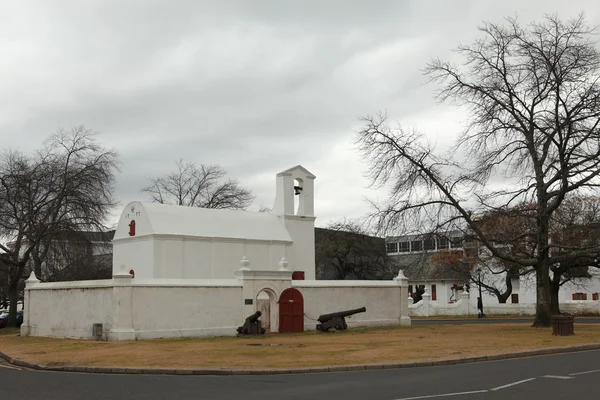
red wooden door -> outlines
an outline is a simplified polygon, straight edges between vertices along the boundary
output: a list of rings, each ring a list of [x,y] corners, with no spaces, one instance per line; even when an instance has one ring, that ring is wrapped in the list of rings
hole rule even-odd
[[[292,332],[303,332],[304,318],[303,296],[297,289],[290,288],[285,290],[284,290],[279,299],[279,333]]]

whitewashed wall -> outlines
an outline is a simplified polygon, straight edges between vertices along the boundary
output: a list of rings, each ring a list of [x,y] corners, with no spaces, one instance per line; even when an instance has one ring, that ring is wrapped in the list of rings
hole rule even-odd
[[[104,329],[109,330],[112,325],[112,315],[114,306],[113,299],[113,285],[112,280],[68,282],[38,284],[29,287],[25,293],[25,299],[24,322],[21,329],[22,333],[34,336],[69,337],[76,338],[92,338],[92,327],[94,323],[104,323]],[[36,290],[29,290],[35,287]]]
[[[293,239],[293,244],[290,246],[288,258],[290,262],[289,267],[292,271],[305,271],[305,279],[310,280],[316,279],[315,264],[315,256],[314,217],[292,216],[287,215],[283,219],[287,229]]]
[[[366,307],[366,312],[356,314],[346,319],[348,326],[374,326],[397,325],[411,325],[408,316],[407,302],[408,294],[407,285],[402,285],[395,281],[305,281],[292,281],[292,286],[300,291],[304,298],[304,311],[305,315],[304,324],[305,330],[315,330],[318,322],[314,321],[319,315],[359,308]]]
[[[177,279],[183,278],[198,279],[233,279],[235,271],[240,259],[245,256],[255,264],[271,270],[277,270],[281,259],[291,252],[291,245],[285,242],[250,240],[197,238],[178,235],[147,235],[131,238],[114,240],[113,271],[118,271],[121,265],[125,265],[127,270],[134,269],[136,277],[142,278]]]
[[[465,293],[461,293],[460,298],[456,303],[450,304],[435,301],[431,301],[428,294],[423,295],[423,300],[408,306],[410,316],[468,316],[477,314],[477,307],[469,301],[469,294]],[[484,311],[486,316],[517,315],[535,315],[535,303],[530,303],[526,304],[522,303],[516,304],[484,304]],[[560,312],[569,314],[578,315],[600,314],[600,301],[569,301],[560,303]]]
[[[458,301],[450,304],[444,301],[432,301],[430,295],[426,292],[423,296],[423,300],[408,306],[410,316],[440,316],[463,315],[469,315],[474,312],[470,307],[468,293],[460,293]],[[410,303],[413,299],[408,299]]]
[[[21,328],[21,335],[84,338],[93,339],[92,329],[94,323],[103,323],[103,338],[109,340],[130,340],[156,338],[235,335],[237,327],[243,324],[245,318],[257,309],[259,299],[268,302],[271,328],[276,332],[278,327],[278,299],[285,289],[295,287],[302,293],[304,300],[304,330],[316,330],[316,319],[322,314],[366,307],[366,311],[347,319],[348,326],[410,325],[407,280],[401,274],[391,281],[321,281],[291,280],[292,272],[283,267],[278,271],[251,271],[246,264],[236,272],[237,279],[214,279],[206,280],[184,279],[147,279],[133,278],[125,268],[114,275],[112,280],[50,283],[40,283],[33,275],[26,281],[25,298],[25,321]],[[244,300],[255,300],[248,303]]]
[[[243,323],[245,317],[242,313],[242,284],[236,280],[223,280],[225,281],[186,283],[137,283],[133,284],[132,325],[137,339],[169,337],[224,336],[237,334],[235,329]]]
[[[236,328],[244,322],[242,291],[242,283],[237,280],[172,280],[168,281],[129,279],[126,285],[114,280],[49,283],[28,283],[26,290],[26,305],[25,318],[21,331],[23,335],[82,338],[92,338],[92,327],[94,323],[103,323],[103,338],[119,340],[171,337],[236,335]]]
[[[155,255],[154,246],[154,239],[149,236],[133,238],[128,242],[118,241],[113,241],[113,271],[118,271],[123,264],[128,270],[132,269],[135,271],[136,278],[150,278],[154,277],[154,259]]]

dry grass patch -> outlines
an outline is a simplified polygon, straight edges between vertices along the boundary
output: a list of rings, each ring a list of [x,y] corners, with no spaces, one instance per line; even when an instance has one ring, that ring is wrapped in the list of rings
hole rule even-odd
[[[520,324],[498,324],[494,325],[448,325],[361,329],[355,328],[345,332],[324,333],[310,332],[299,334],[275,334],[257,338],[238,338],[234,337],[150,340],[126,342],[108,342],[30,337],[21,337],[15,334],[0,335],[0,350],[15,358],[46,365],[78,365],[124,367],[239,369],[289,368],[360,364],[375,364],[464,358],[554,347],[564,347],[581,344],[600,343],[600,325],[575,325],[575,336],[563,337],[551,336],[551,329],[536,329]]]

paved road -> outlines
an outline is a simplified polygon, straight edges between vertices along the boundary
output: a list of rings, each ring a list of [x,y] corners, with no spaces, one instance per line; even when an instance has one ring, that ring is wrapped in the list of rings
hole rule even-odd
[[[86,374],[19,370],[0,364],[0,399],[5,400],[80,400],[115,399],[140,400],[169,399],[188,400],[195,399],[228,400],[311,399],[330,398],[354,400],[395,400],[449,398],[473,400],[508,399],[546,400],[559,399],[591,399],[600,397],[600,350],[502,361],[422,368],[362,371],[339,373],[257,376],[165,376]]]
[[[485,317],[487,318],[476,319],[478,318],[464,319],[412,319],[412,325],[430,325],[453,324],[491,324],[514,323],[533,324],[533,317],[527,318],[491,318]],[[594,317],[585,317],[581,318],[575,317],[574,322],[576,324],[600,324],[600,318]]]

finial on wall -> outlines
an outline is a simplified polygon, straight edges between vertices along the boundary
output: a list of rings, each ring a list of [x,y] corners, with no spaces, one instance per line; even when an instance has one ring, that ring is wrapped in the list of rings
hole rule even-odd
[[[243,256],[241,260],[240,261],[240,266],[241,266],[239,270],[250,270],[249,266],[250,264],[250,262],[246,256]]]
[[[287,269],[289,263],[288,262],[284,256],[279,263],[279,267],[280,265],[279,271],[289,271],[288,267]]]

